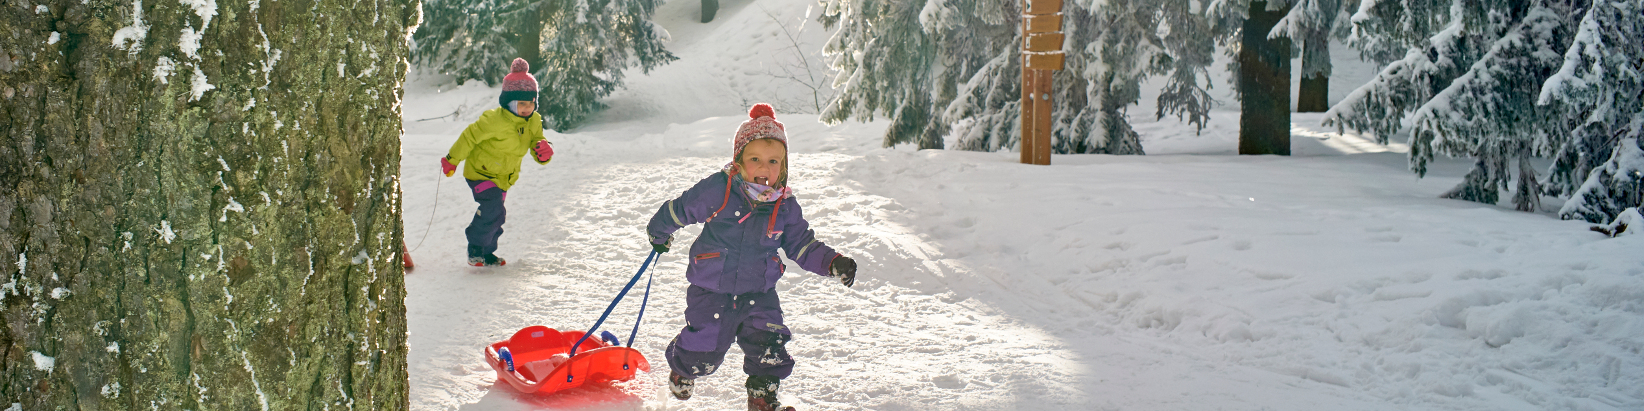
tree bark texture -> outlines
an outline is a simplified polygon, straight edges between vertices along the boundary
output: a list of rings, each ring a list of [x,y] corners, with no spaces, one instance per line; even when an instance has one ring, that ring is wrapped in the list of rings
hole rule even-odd
[[[413,1],[201,1],[152,0],[131,2],[6,2],[0,6],[0,206],[0,408],[17,402],[24,410],[236,409],[404,409],[408,407],[399,161],[400,107],[410,26],[420,19]]]
[[[1328,38],[1321,34],[1304,40],[1302,64],[1302,74],[1298,88],[1297,107],[1296,112],[1324,112],[1329,109],[1328,92],[1329,78],[1331,70],[1329,66],[1319,67],[1309,67],[1321,60],[1328,62],[1329,50]]]
[[[1291,42],[1284,38],[1270,39],[1266,37],[1275,24],[1288,13],[1288,6],[1284,10],[1268,11],[1266,1],[1252,1],[1249,6],[1249,16],[1243,25],[1241,43],[1238,53],[1239,67],[1239,89],[1241,105],[1239,154],[1267,154],[1290,155],[1290,110],[1289,99]]]
[[[1322,75],[1310,77],[1303,77],[1300,81],[1298,93],[1297,112],[1325,112],[1330,108],[1327,97],[1329,77]]]

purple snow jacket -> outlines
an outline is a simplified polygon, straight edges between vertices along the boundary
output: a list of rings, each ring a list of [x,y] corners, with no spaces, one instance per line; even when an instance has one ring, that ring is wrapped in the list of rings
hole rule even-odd
[[[648,224],[647,231],[653,244],[662,244],[670,239],[673,232],[687,225],[706,222],[701,234],[691,247],[686,275],[691,284],[722,294],[741,294],[772,290],[786,269],[776,251],[781,249],[804,270],[827,276],[831,262],[839,254],[816,238],[795,198],[789,197],[766,203],[756,203],[747,195],[741,178],[722,171],[706,177],[677,198],[664,203]]]

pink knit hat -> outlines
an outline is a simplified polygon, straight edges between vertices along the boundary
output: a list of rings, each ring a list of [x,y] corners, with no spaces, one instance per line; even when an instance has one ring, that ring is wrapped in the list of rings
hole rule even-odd
[[[785,126],[774,119],[774,109],[766,103],[757,103],[749,111],[750,119],[741,123],[735,135],[733,151],[733,163],[737,160],[746,145],[753,140],[760,139],[775,139],[787,147],[787,138],[785,134]]]
[[[725,170],[734,171],[741,154],[746,145],[756,139],[770,139],[778,141],[786,148],[787,142],[784,125],[774,119],[774,109],[766,103],[757,103],[749,111],[750,119],[741,123],[736,133],[733,143],[733,155],[732,162],[726,165]],[[786,189],[787,169],[787,159],[785,154],[783,161],[783,169],[777,183],[772,186]]]
[[[517,58],[512,61],[510,74],[506,75],[503,80],[503,90],[499,98],[499,104],[507,108],[510,102],[517,101],[529,101],[536,102],[539,90],[537,81],[530,73],[529,63],[521,58]]]

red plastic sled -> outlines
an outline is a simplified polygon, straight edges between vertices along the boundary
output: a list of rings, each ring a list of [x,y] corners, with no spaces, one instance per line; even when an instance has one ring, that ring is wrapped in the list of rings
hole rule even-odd
[[[639,371],[650,372],[650,365],[645,357],[632,348],[610,345],[596,338],[591,338],[583,342],[576,355],[556,365],[551,361],[554,354],[567,354],[584,332],[580,331],[563,332],[540,325],[534,325],[517,331],[510,339],[491,344],[484,349],[485,359],[497,373],[499,381],[506,381],[515,389],[524,393],[551,393],[577,387],[590,382],[624,381],[630,379]],[[505,349],[511,355],[514,370],[509,372],[509,365],[498,353]]]

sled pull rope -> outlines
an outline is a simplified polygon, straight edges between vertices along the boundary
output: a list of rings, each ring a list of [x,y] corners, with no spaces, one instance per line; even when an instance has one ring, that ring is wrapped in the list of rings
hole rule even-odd
[[[655,266],[660,264],[660,258],[657,258],[652,264],[652,274],[647,275],[647,286],[634,326],[626,347],[632,347],[637,336],[637,332],[643,319],[643,314],[648,303],[648,298],[654,276]]]
[[[414,251],[418,250],[426,239],[431,230],[432,222],[437,212],[437,208],[440,184],[443,180],[442,178],[436,178],[436,193],[428,225],[425,229],[425,234],[419,242],[418,247],[412,249],[409,251]]]
[[[617,305],[630,289],[636,284],[640,277],[655,258],[660,254],[653,250],[633,277],[618,294],[594,325],[574,344],[568,354],[568,356],[575,356],[580,345],[587,340],[590,335],[605,321]],[[647,301],[648,297],[649,283],[648,282],[647,295]],[[636,334],[638,324],[636,320]],[[630,338],[630,345],[633,343]]]

